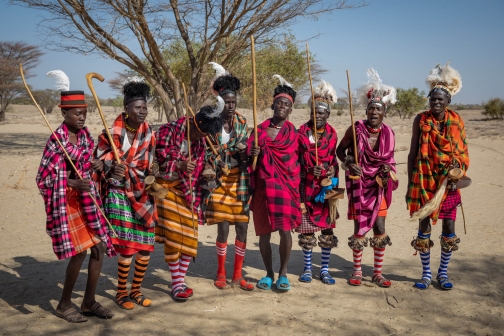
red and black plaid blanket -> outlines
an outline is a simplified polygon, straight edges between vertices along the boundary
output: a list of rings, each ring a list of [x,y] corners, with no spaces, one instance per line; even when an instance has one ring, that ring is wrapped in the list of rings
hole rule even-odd
[[[203,225],[203,219],[201,206],[202,196],[202,190],[197,182],[204,168],[206,143],[204,138],[196,141],[191,141],[191,152],[192,156],[191,161],[195,161],[197,165],[196,169],[191,174],[193,195],[190,195],[189,178],[187,173],[177,170],[176,165],[176,161],[185,161],[189,160],[187,153],[182,153],[181,148],[186,136],[187,120],[185,116],[164,125],[156,132],[156,158],[159,165],[167,163],[166,171],[160,172],[163,178],[167,180],[173,179],[177,173],[181,183],[181,188],[189,205],[194,198],[194,210],[198,217],[199,224]]]
[[[46,231],[52,239],[53,250],[59,260],[65,259],[76,255],[69,231],[67,211],[67,200],[66,196],[67,182],[65,155],[53,134],[46,144],[36,178],[36,183],[44,200],[47,218],[46,225]],[[55,133],[84,179],[91,179],[91,161],[94,145],[94,141],[86,126],[76,134],[78,141],[76,145],[70,144],[67,125],[63,123],[56,129]],[[81,192],[80,202],[83,207],[85,222],[107,246],[107,256],[115,255],[108,233],[107,223],[87,192]],[[100,198],[93,181],[91,184],[91,194],[101,207]],[[68,166],[69,171],[74,169]]]
[[[271,118],[258,125],[258,139],[261,150],[256,170],[257,171],[251,172],[251,184],[252,190],[255,186],[255,181],[257,178],[265,180],[265,189],[268,206],[268,211],[271,225],[273,231],[280,230],[289,230],[301,225],[300,194],[299,195],[300,172],[300,165],[298,161],[298,134],[293,124],[288,121],[285,122],[274,140],[271,140],[266,131],[271,123]],[[254,143],[254,133],[248,139],[248,149],[250,150]]]
[[[141,124],[128,151],[124,152],[122,148],[123,141],[127,136],[125,124],[125,116],[122,112],[116,119],[110,130],[115,145],[122,163],[126,165],[127,169],[124,180],[124,191],[135,213],[137,219],[145,226],[150,228],[154,227],[158,219],[154,198],[145,191],[145,185],[144,180],[148,172],[153,159],[155,147],[155,139],[153,131],[147,122]],[[110,172],[112,164],[115,159],[107,134],[104,130],[99,137],[98,145],[95,152],[96,157],[104,162],[104,174],[99,185],[104,192],[108,189],[106,179]]]
[[[325,169],[321,177],[317,179],[308,170],[316,165],[315,148],[315,144],[310,141],[310,136],[313,136],[313,124],[310,120],[299,128],[299,155],[303,180],[301,184],[301,188],[305,188],[305,206],[313,224],[328,229],[331,225],[329,217],[329,209],[328,202],[314,202],[314,198],[321,190],[320,182],[326,175],[327,170],[332,165],[335,169],[335,177],[338,177],[338,166],[336,154],[337,140],[337,134],[335,129],[326,123],[323,135],[319,135],[318,151],[318,157],[319,165],[323,165]]]

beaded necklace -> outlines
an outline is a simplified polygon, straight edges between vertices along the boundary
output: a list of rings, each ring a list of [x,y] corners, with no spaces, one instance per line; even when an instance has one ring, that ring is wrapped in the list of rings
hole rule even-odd
[[[380,127],[376,128],[371,127],[370,125],[366,123],[366,126],[369,132],[371,133],[375,133],[375,134],[380,132],[382,127],[380,124]]]
[[[126,129],[131,132],[134,133],[136,133],[138,129],[137,127],[136,129],[131,127],[127,124],[127,121],[125,124]]]

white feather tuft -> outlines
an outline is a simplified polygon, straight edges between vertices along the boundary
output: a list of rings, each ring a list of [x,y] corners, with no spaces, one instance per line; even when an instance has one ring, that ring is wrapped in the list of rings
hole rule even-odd
[[[396,97],[397,93],[395,88],[389,85],[384,85],[377,71],[372,68],[368,68],[367,73],[368,81],[361,86],[358,90],[360,101],[364,106],[368,106],[368,93],[371,89],[373,97],[379,97],[382,102],[387,105],[392,105],[396,103]]]
[[[426,80],[426,82],[431,91],[438,83],[443,83],[444,85],[450,92],[452,96],[456,95],[461,90],[462,86],[462,81],[461,76],[458,71],[450,66],[451,61],[448,61],[444,67],[439,64],[437,64],[435,68],[431,70]]]
[[[143,77],[138,76],[127,77],[122,83],[122,87],[123,86],[129,83],[133,82],[137,83],[141,83],[145,81]]]
[[[214,118],[219,117],[223,110],[225,106],[225,101],[219,96],[217,96],[217,104],[216,108],[214,108],[212,113],[206,115],[210,118]]]
[[[292,84],[287,82],[283,77],[277,74],[273,75],[273,78],[275,78],[279,80],[280,81],[280,85],[285,86],[291,87],[292,89]]]
[[[226,71],[224,67],[217,63],[213,62],[209,62],[210,66],[211,64],[216,73],[215,78],[216,78],[229,74],[228,71]]]
[[[63,71],[59,70],[52,70],[54,71],[49,71],[46,75],[49,77],[53,78],[55,81],[55,90],[58,91],[69,91],[70,89],[70,81],[68,77]]]
[[[337,100],[337,96],[336,92],[332,86],[327,82],[323,80],[321,80],[321,81],[314,89],[314,98],[321,97],[325,100],[327,100],[332,106]]]

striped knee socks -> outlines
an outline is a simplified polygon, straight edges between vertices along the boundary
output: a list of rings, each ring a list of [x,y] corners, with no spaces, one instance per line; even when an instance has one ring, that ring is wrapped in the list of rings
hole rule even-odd
[[[218,263],[217,277],[226,277],[226,271],[225,266],[227,251],[227,242],[223,243],[216,241],[216,247]]]
[[[138,297],[142,296],[140,289],[150,258],[150,255],[145,256],[138,253],[136,254],[135,263],[134,278],[133,278],[130,296],[134,300]],[[145,298],[142,304],[144,306],[151,306],[151,301]]]
[[[361,265],[363,250],[358,250],[354,249],[353,251],[353,255],[354,269],[353,275],[362,277],[362,270]]]
[[[329,248],[321,248],[321,266],[320,273],[329,272],[329,262],[331,251],[331,249]]]
[[[234,272],[232,280],[236,281],[241,278],[242,278],[242,271],[243,265],[246,249],[246,243],[235,240],[235,257],[234,268]]]
[[[132,257],[123,257],[122,255],[118,255],[118,279],[117,296],[115,296],[119,299],[128,296],[128,294],[126,286],[129,272],[132,260]]]
[[[385,248],[379,248],[375,247],[373,248],[374,252],[374,259],[373,278],[374,278],[378,276],[381,277],[382,275],[382,267],[384,254]]]
[[[192,257],[188,255],[182,254],[179,260],[179,272],[181,277],[182,283],[182,285],[185,285],[185,276],[187,272],[189,265],[191,261]]]
[[[304,271],[302,272],[312,272],[312,250],[307,249],[303,248],[304,260]]]
[[[432,275],[430,267],[430,251],[426,253],[422,252],[419,252],[422,264],[423,270],[422,275],[422,279],[426,280],[431,281],[432,277]],[[418,238],[423,239],[430,239],[431,234],[430,232],[426,233],[422,233],[421,231],[418,231]]]
[[[450,261],[452,253],[452,251],[445,252],[442,248],[441,253],[440,266],[438,270],[438,277],[447,277],[447,273],[448,265]],[[455,237],[455,233],[449,234],[442,233],[442,236],[446,238],[451,238]]]

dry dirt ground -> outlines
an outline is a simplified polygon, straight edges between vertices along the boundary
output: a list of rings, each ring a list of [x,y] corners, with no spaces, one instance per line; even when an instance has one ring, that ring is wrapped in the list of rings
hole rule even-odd
[[[316,276],[311,284],[298,283],[297,279],[303,268],[303,255],[295,240],[289,265],[289,276],[293,289],[287,293],[264,291],[218,290],[212,285],[216,269],[216,227],[201,227],[199,256],[190,266],[186,282],[195,290],[195,296],[185,303],[176,303],[170,297],[170,276],[159,244],[153,254],[144,282],[143,293],[154,302],[151,308],[136,307],[133,311],[122,311],[113,301],[116,285],[116,258],[106,259],[98,287],[98,300],[116,314],[112,320],[91,319],[86,323],[75,325],[64,322],[53,314],[60,295],[67,261],[57,261],[52,251],[50,239],[45,232],[45,215],[42,201],[34,181],[40,158],[49,133],[37,111],[32,106],[15,106],[7,115],[7,121],[0,125],[0,186],[1,190],[0,209],[1,218],[0,227],[0,335],[113,335],[181,334],[185,335],[222,334],[264,335],[271,334],[342,334],[346,335],[379,334],[399,335],[403,334],[502,335],[504,328],[504,246],[501,242],[504,235],[504,183],[497,172],[504,166],[504,142],[502,122],[484,120],[479,111],[465,111],[461,113],[466,122],[471,160],[469,174],[474,184],[462,191],[468,234],[464,234],[460,209],[456,232],[461,239],[460,250],[454,253],[448,270],[455,287],[453,291],[442,291],[435,285],[425,292],[411,287],[421,274],[420,260],[409,244],[416,233],[416,223],[410,221],[404,202],[406,173],[406,162],[412,120],[386,119],[397,135],[396,156],[400,186],[395,193],[387,221],[387,230],[394,244],[386,249],[383,273],[394,282],[390,289],[379,288],[371,283],[373,257],[371,248],[365,250],[363,260],[364,286],[352,287],[346,283],[352,269],[352,254],[345,241],[352,233],[352,223],[343,216],[337,223],[336,233],[340,240],[340,246],[332,251],[330,270],[338,282],[333,286],[323,285]],[[265,274],[254,230],[251,224],[244,270],[247,278],[256,283]],[[440,226],[432,229],[436,246],[432,251],[432,268],[435,276],[440,256],[439,244]],[[84,266],[74,290],[74,304],[80,306],[87,272]],[[329,119],[341,136],[349,123],[349,116],[333,116]],[[98,113],[91,113],[87,122],[95,139],[102,128]],[[229,234],[228,275],[232,273],[234,234]],[[291,119],[297,126],[307,119],[307,111],[295,110]],[[316,275],[320,264],[320,250],[316,247],[313,254]],[[58,111],[48,117],[55,128],[62,120]],[[110,124],[116,115],[111,108],[106,108],[107,119]],[[346,213],[347,201],[340,202],[340,212]],[[278,255],[274,254],[275,269],[279,267]],[[275,251],[279,240],[274,234],[273,242]],[[357,118],[364,118],[361,111]]]

